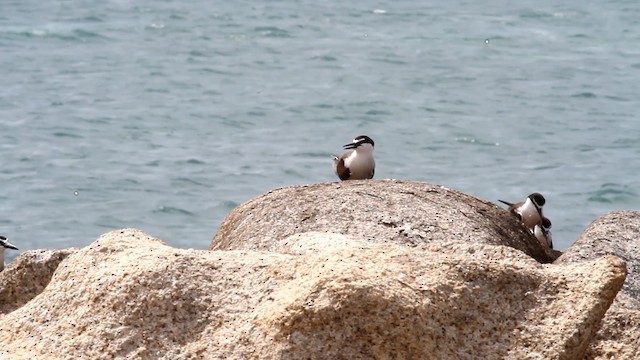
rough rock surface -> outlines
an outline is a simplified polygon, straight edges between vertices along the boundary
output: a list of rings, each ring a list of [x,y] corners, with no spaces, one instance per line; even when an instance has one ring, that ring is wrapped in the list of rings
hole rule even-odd
[[[464,242],[436,243],[411,247],[394,244],[382,244],[329,233],[300,234],[276,243],[279,252],[177,250],[136,230],[128,229],[109,233],[63,260],[46,288],[28,303],[0,318],[0,358],[110,359],[115,357],[149,359],[221,358],[233,359],[286,359],[319,358],[342,359],[494,358],[575,359],[583,355],[594,330],[625,279],[624,263],[612,256],[568,265],[541,265],[519,251],[508,247]]]
[[[0,274],[0,315],[13,311],[29,301],[41,292],[46,287],[59,264],[63,260],[69,255],[78,250],[72,248],[63,250],[38,250],[28,251],[21,254],[4,269]]]
[[[555,263],[560,264],[576,263],[581,261],[594,259],[604,255],[614,255],[624,260],[628,270],[628,274],[622,289],[604,318],[601,327],[587,353],[587,359],[640,359],[640,211],[613,211],[597,219],[589,225],[577,240]]]
[[[509,246],[524,252],[540,262],[547,263],[553,261],[559,254],[544,247],[507,211],[492,203],[444,187],[421,182],[390,180],[365,180],[297,186],[275,190],[251,200],[237,207],[226,217],[209,246],[209,250],[248,249],[269,250],[274,241],[300,232],[317,231],[339,233],[367,239],[372,242],[390,242],[414,246],[429,243],[459,241]]]

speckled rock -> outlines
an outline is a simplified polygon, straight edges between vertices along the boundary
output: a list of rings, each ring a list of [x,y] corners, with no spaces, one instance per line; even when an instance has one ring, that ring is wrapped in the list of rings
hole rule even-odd
[[[521,250],[540,262],[549,263],[560,254],[544,247],[507,211],[492,203],[440,186],[414,181],[382,180],[365,180],[297,186],[275,190],[251,200],[237,207],[226,217],[209,246],[210,250],[247,249],[269,250],[275,241],[297,233],[315,231],[339,233],[366,239],[372,242],[389,242],[412,246],[436,242],[462,241],[495,245],[505,245]]]
[[[26,303],[36,296],[46,287],[50,280],[53,273],[56,269],[61,261],[78,249],[73,249],[55,250],[37,250],[27,251],[21,254],[4,269],[0,274],[0,315],[13,311]]]
[[[624,260],[628,270],[628,274],[622,289],[604,318],[597,334],[587,353],[586,359],[640,359],[640,211],[613,211],[597,219],[589,225],[577,240],[555,263],[560,264],[566,264],[595,259],[604,255],[614,255]]]
[[[177,250],[137,230],[127,229],[109,233],[62,261],[42,294],[0,318],[0,358],[110,359],[115,358],[158,359],[208,358],[213,359],[296,359],[307,358],[350,359],[489,358],[576,359],[583,355],[595,328],[625,279],[624,263],[612,256],[564,266],[540,264],[521,252],[508,247],[452,241],[411,247],[394,244],[384,244],[328,233],[299,234],[275,243],[278,252]]]

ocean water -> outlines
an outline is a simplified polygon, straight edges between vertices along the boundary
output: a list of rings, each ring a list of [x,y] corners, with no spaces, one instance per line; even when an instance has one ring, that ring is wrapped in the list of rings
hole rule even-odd
[[[335,180],[329,157],[355,136],[366,133],[376,141],[377,178],[412,179],[440,184],[489,200],[521,200],[534,190],[547,196],[546,215],[552,220],[555,248],[566,249],[593,219],[611,210],[640,208],[640,4],[634,0],[586,1],[563,4],[548,0],[532,3],[459,1],[425,4],[413,1],[233,1],[61,1],[8,0],[0,4],[0,231],[21,249],[84,247],[106,231],[127,227],[139,228],[175,247],[205,249],[225,215],[237,205],[274,188]],[[19,253],[8,251],[9,261]]]

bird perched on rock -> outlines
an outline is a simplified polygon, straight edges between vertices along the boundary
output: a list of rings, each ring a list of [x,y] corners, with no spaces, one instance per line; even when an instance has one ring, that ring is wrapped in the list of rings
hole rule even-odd
[[[11,249],[18,250],[18,248],[12,244],[8,242],[8,239],[4,236],[0,235],[0,270],[1,272],[4,268],[4,261],[5,255],[4,257],[5,248]]]
[[[355,138],[352,143],[344,145],[344,149],[349,150],[340,157],[334,155],[333,164],[334,173],[342,180],[354,180],[369,179],[373,178],[375,169],[375,163],[373,155],[374,145],[374,141],[369,137],[365,135],[360,135]]]
[[[529,195],[523,202],[513,203],[501,200],[497,200],[507,205],[510,212],[518,217],[525,226],[533,233],[535,225],[541,225],[542,217],[542,208],[546,201],[543,195],[537,192]]]
[[[541,224],[535,225],[533,233],[536,237],[542,244],[546,244],[550,249],[553,249],[552,235],[550,229],[552,225],[550,220],[546,217],[542,217]]]

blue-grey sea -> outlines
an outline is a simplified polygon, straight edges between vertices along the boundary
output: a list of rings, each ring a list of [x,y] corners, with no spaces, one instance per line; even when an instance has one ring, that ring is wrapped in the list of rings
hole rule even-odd
[[[136,227],[179,248],[206,249],[224,216],[238,204],[278,187],[338,180],[332,172],[330,155],[362,133],[376,140],[376,178],[412,179],[440,184],[489,200],[520,200],[535,190],[546,195],[545,214],[552,220],[555,248],[566,249],[593,219],[613,209],[640,209],[640,4],[637,0],[581,1],[452,1],[424,2],[400,0],[358,1],[257,1],[3,0],[0,5],[0,231],[21,249],[84,247],[108,230]],[[8,261],[19,254],[9,250]]]

